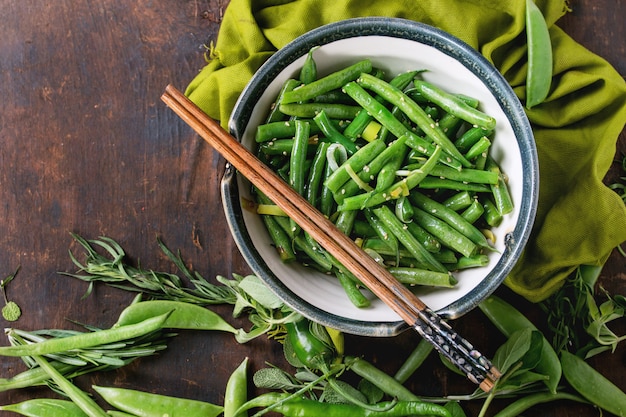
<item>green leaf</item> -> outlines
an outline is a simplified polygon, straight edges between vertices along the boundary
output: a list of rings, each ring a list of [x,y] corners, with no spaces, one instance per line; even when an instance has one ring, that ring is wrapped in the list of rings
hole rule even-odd
[[[503,373],[507,372],[512,366],[522,360],[522,359],[528,352],[531,346],[533,329],[523,329],[515,332],[508,339],[496,352],[493,358],[493,364]]]
[[[273,309],[282,308],[283,303],[257,276],[249,275],[244,278],[239,284],[239,288],[242,290],[260,304],[266,308]]]
[[[255,372],[253,376],[253,383],[258,388],[281,390],[290,390],[298,387],[285,372],[277,368],[262,368]]]

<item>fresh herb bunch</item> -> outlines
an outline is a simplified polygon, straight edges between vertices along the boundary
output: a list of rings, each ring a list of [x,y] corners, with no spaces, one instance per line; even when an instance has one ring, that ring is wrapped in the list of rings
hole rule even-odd
[[[196,271],[191,271],[185,264],[180,254],[174,254],[159,238],[158,243],[161,250],[191,284],[192,288],[187,287],[180,276],[170,273],[144,269],[140,266],[131,266],[124,250],[116,241],[107,237],[91,240],[87,240],[75,234],[71,234],[85,251],[85,260],[82,262],[70,252],[71,259],[80,270],[75,273],[67,273],[63,274],[89,282],[89,287],[85,296],[90,294],[96,282],[102,282],[113,287],[133,292],[141,292],[149,298],[184,302],[204,306],[223,304],[233,305],[233,316],[238,317],[246,313],[252,326],[248,332],[236,335],[238,342],[243,343],[267,333],[271,337],[280,337],[284,332],[283,324],[300,319],[300,314],[293,311],[279,299],[254,275],[245,276],[233,274],[232,280],[222,276],[216,278],[221,285],[211,283]],[[101,254],[96,248],[103,250],[108,256]]]

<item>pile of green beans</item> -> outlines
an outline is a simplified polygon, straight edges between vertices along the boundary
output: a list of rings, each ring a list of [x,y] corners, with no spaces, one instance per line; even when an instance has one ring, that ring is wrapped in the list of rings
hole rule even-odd
[[[256,128],[257,155],[291,186],[406,285],[422,285],[449,288],[457,284],[453,271],[488,265],[487,252],[494,251],[486,230],[499,224],[504,216],[513,210],[513,203],[507,187],[507,179],[494,159],[488,156],[497,120],[478,109],[480,104],[477,99],[449,92],[422,79],[420,70],[404,72],[387,81],[384,72],[374,67],[367,58],[325,76],[318,76],[313,53],[308,53],[298,78],[287,80],[274,102],[264,123]],[[339,264],[260,192],[256,192],[256,212],[260,214],[283,262],[297,261],[337,276],[351,301],[358,307],[366,307],[370,302],[361,292],[361,283]]]

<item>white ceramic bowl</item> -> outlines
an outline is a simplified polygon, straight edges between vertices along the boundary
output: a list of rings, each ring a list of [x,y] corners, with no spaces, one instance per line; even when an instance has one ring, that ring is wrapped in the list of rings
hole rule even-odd
[[[454,289],[415,289],[418,296],[429,306],[446,318],[456,318],[471,310],[498,287],[517,261],[530,233],[536,210],[538,190],[538,162],[532,131],[521,104],[506,81],[492,65],[472,48],[450,35],[430,26],[401,19],[377,18],[360,18],[333,23],[314,30],[298,38],[273,55],[257,72],[242,93],[234,109],[229,126],[231,133],[250,149],[255,147],[254,136],[256,126],[262,123],[272,102],[286,78],[296,77],[308,51],[314,46],[319,46],[314,55],[319,73],[323,75],[369,57],[375,66],[384,69],[389,76],[411,69],[426,69],[423,79],[481,100],[481,109],[498,120],[491,152],[509,178],[509,186],[515,207],[514,212],[506,216],[500,226],[494,228],[496,252],[491,253],[489,266],[454,273],[459,282]],[[250,185],[229,167],[222,182],[223,201],[229,224],[238,247],[254,272],[289,306],[310,318],[348,333],[372,336],[392,336],[406,328],[396,313],[372,295],[371,308],[360,309],[353,306],[335,277],[323,274],[295,263],[285,264],[280,261],[261,220],[256,214],[241,209],[241,198],[250,198]]]

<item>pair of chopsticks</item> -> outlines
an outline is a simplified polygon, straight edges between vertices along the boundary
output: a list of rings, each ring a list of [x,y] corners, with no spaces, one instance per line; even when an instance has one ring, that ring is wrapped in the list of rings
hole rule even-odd
[[[370,290],[463,372],[485,392],[489,392],[501,373],[467,341],[458,335],[443,319],[430,309],[413,293],[382,266],[360,248],[346,235],[337,229],[334,224],[300,195],[231,135],[173,86],[169,85],[162,96],[162,100],[236,169],[279,207],[307,233],[352,273]]]

